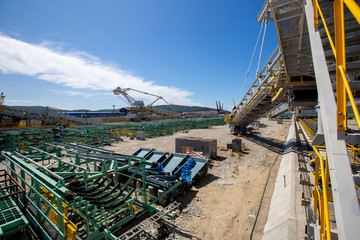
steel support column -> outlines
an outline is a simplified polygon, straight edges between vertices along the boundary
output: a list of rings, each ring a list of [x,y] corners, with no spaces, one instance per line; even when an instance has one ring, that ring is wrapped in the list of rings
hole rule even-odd
[[[338,67],[343,66],[344,71],[346,74],[346,68],[345,45],[344,20],[344,4],[343,0],[334,0],[334,13],[335,35],[336,62],[336,72],[337,106],[337,123],[338,129],[343,131],[347,129],[346,110],[346,91],[345,87],[344,80]]]

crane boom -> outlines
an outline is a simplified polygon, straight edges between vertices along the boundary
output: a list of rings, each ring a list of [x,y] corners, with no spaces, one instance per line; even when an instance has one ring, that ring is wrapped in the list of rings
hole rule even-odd
[[[126,91],[130,90],[134,91],[148,95],[150,95],[156,97],[162,98],[162,97],[157,95],[145,92],[142,91],[129,88],[126,88]]]
[[[159,100],[163,100],[165,103],[169,105],[172,110],[172,111],[176,112],[175,111],[171,105],[161,96],[138,90],[130,88],[122,88],[118,87],[112,91],[116,95],[122,95],[131,106],[131,107],[138,108],[145,108],[144,103],[141,101],[137,101],[127,93],[127,92],[131,90],[132,91],[138,92],[143,94],[152,96],[157,98],[154,101],[147,105],[146,106],[150,111],[152,106],[152,105]]]
[[[138,108],[144,107],[144,105],[142,101],[137,101],[126,92],[133,89],[127,88],[123,88],[117,87],[117,88],[113,90],[113,92],[114,94],[119,96],[122,95],[130,105],[131,107]]]

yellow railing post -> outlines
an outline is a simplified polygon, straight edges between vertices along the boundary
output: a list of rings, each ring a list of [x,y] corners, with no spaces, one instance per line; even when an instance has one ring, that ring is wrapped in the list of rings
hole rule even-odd
[[[346,97],[348,96],[352,106],[356,120],[360,130],[360,117],[353,97],[351,91],[350,87],[347,80],[346,73],[346,62],[345,41],[344,18],[344,2],[359,23],[360,23],[360,8],[354,0],[335,0],[334,5],[335,38],[335,46],[334,44],[328,28],[321,10],[317,0],[314,0],[314,16],[315,26],[318,26],[318,14],[320,14],[325,29],[332,49],[336,60],[336,68],[337,90],[337,126],[338,130],[347,130],[347,122]]]
[[[321,235],[320,239],[326,239],[325,236],[325,224],[324,211],[325,205],[324,196],[323,192],[321,193],[320,194],[320,200],[321,198],[320,203],[321,207],[320,216],[321,214],[320,219],[320,235]]]
[[[359,164],[356,160],[356,158],[360,149],[354,146],[347,143],[347,149],[349,150],[353,153],[353,157],[352,162],[354,165],[359,165]]]
[[[352,108],[354,112],[354,115],[358,125],[358,126],[360,130],[360,119],[359,112],[356,105],[355,100],[351,91],[350,85],[349,84],[347,80],[347,78],[345,74],[344,66],[340,65],[339,67],[338,65],[338,69],[342,78],[341,78],[342,80],[351,104]],[[346,98],[346,95],[345,96]]]
[[[323,25],[326,31],[327,36],[329,40],[329,42],[331,46],[335,59],[336,57],[336,49],[334,44],[329,30],[324,17],[320,7],[317,2],[316,7],[317,5],[316,12],[318,12],[319,13],[322,20]],[[316,17],[317,19],[318,17],[318,13]],[[318,23],[317,24],[318,26]]]
[[[320,223],[320,233],[321,239],[327,239],[327,240],[331,239],[330,223],[329,219],[328,198],[328,192],[330,177],[329,172],[329,168],[326,154],[325,161],[322,157],[317,148],[325,148],[320,146],[312,146],[316,154],[314,177],[314,183],[315,191],[318,195],[313,194],[313,198],[319,198],[318,205],[319,203],[318,215],[318,219]],[[319,190],[319,179],[321,178],[322,187],[322,191]],[[314,203],[314,214],[316,208]]]
[[[317,155],[315,158],[315,171],[314,176],[315,174],[314,181],[314,182],[316,194],[315,193],[313,197],[314,199],[314,213],[317,213],[318,215],[318,219],[320,219],[319,208],[320,208],[318,194],[318,189],[319,171],[319,158]]]
[[[335,35],[336,61],[336,77],[337,81],[336,85],[337,93],[337,126],[338,130],[347,130],[346,113],[346,91],[344,81],[342,77],[341,73],[338,67],[343,66],[344,73],[346,73],[346,63],[345,48],[344,15],[344,0],[334,0],[334,13]]]
[[[329,168],[327,155],[326,153],[325,162],[324,170],[323,184],[324,202],[326,204],[324,209],[325,211],[325,219],[324,219],[326,226],[326,234],[327,238],[325,239],[331,239],[331,235],[330,222],[329,215],[328,202],[329,200],[328,193],[330,177],[329,172]]]
[[[318,1],[316,0],[314,0],[313,3],[314,20],[314,26],[315,28],[318,27]]]

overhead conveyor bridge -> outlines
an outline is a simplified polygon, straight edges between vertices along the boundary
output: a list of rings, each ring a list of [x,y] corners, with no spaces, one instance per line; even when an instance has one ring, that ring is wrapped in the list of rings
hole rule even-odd
[[[283,102],[287,102],[290,107],[297,106],[301,107],[318,106],[318,116],[316,134],[312,139],[314,158],[312,158],[314,187],[311,208],[313,216],[308,219],[307,232],[309,239],[358,239],[360,235],[360,215],[359,198],[360,190],[359,171],[353,156],[357,156],[360,150],[356,146],[352,146],[346,141],[351,131],[351,138],[357,140],[360,144],[360,117],[358,109],[358,102],[360,94],[360,0],[351,0],[271,0],[266,2],[260,13],[258,20],[262,22],[270,19],[274,22],[279,43],[279,57],[271,56],[266,66],[271,62],[273,58],[280,62],[277,71],[269,71],[270,77],[265,81],[260,81],[262,73],[259,74],[243,99],[226,119],[230,126],[235,131],[245,127],[265,114],[271,111]],[[358,126],[350,131],[347,121],[348,112],[353,112]],[[309,128],[310,122],[303,122]],[[276,79],[274,83],[268,79]]]
[[[280,105],[279,107],[273,110],[268,114],[268,118],[274,118],[283,114],[287,113],[289,110],[289,105],[285,103],[285,104]]]
[[[262,70],[258,73],[254,82],[242,100],[236,107],[231,114],[226,117],[226,121],[230,124],[230,130],[237,132],[258,119],[279,107],[285,103],[289,103],[289,107],[296,106],[312,106],[316,105],[316,99],[317,95],[309,40],[304,9],[300,1],[270,1],[266,3],[259,16],[258,22],[268,21],[269,18],[274,21],[279,42],[278,46],[265,64]]]
[[[238,126],[245,126],[256,120],[269,111],[283,103],[284,90],[280,86],[284,86],[285,76],[281,56],[280,48],[277,47],[265,65],[265,66],[260,72],[243,99],[230,116],[228,114],[225,120],[230,123],[230,127],[234,128]],[[274,89],[276,86],[278,91],[274,94]]]

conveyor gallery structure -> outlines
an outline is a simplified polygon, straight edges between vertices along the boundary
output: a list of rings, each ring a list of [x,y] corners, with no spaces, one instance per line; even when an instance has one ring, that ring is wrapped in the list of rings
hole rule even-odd
[[[359,179],[358,156],[360,118],[358,109],[360,70],[360,12],[359,1],[351,0],[337,0],[333,1],[317,0],[267,0],[258,17],[258,21],[264,24],[272,20],[275,26],[279,45],[256,77],[254,82],[242,100],[226,119],[230,126],[230,130],[236,133],[245,133],[248,125],[266,114],[275,114],[281,105],[286,104],[288,109],[301,108],[316,108],[317,113],[316,128],[311,121],[304,125],[312,134],[311,139],[314,157],[312,161],[314,186],[311,206],[315,217],[309,220],[307,227],[308,231],[308,239],[330,239],[335,236],[340,239],[357,239],[360,235]],[[356,129],[349,129],[348,124],[349,113],[353,115],[357,125]],[[333,211],[330,215],[330,206]]]

